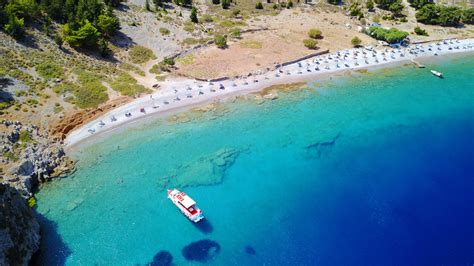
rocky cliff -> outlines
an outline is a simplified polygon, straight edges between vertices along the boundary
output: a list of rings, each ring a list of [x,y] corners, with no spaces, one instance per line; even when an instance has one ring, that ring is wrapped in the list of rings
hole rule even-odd
[[[0,146],[2,150],[0,164],[0,183],[7,184],[15,188],[26,198],[31,196],[33,189],[37,184],[58,176],[72,169],[74,164],[65,154],[61,142],[50,138],[46,131],[41,132],[40,128],[34,125],[26,125],[16,121],[2,121],[0,125]]]
[[[38,250],[40,237],[39,233],[40,227],[26,201],[17,190],[7,185],[0,183],[0,265],[27,265],[32,256]]]

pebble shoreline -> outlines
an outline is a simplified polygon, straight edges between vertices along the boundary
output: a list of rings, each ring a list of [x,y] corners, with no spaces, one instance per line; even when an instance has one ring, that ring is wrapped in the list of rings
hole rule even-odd
[[[407,61],[422,57],[428,57],[465,52],[474,52],[474,39],[466,39],[462,40],[452,39],[433,43],[416,44],[398,48],[380,47],[375,48],[369,47],[363,47],[343,50],[307,59],[269,71],[236,79],[224,80],[220,82],[206,82],[189,79],[182,79],[165,82],[161,84],[161,90],[150,95],[145,96],[112,110],[96,119],[71,132],[65,139],[66,146],[72,146],[99,133],[112,130],[118,126],[151,114],[167,113],[171,111],[184,109],[207,103],[225,97],[258,91],[273,85],[285,84],[314,78],[326,74],[332,74],[347,70],[354,70],[379,66],[391,63]]]

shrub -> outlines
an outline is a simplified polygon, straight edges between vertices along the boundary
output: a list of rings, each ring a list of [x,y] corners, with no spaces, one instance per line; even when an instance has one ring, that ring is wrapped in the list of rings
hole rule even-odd
[[[78,107],[83,108],[97,107],[100,104],[108,100],[107,88],[97,81],[87,83],[82,86],[78,87],[78,89],[73,92],[75,98],[74,102]]]
[[[137,64],[142,64],[147,62],[150,60],[156,59],[156,57],[153,52],[153,51],[149,49],[142,46],[137,45],[133,46],[132,46],[128,53],[130,58],[131,62]]]
[[[427,34],[426,30],[422,29],[418,26],[414,28],[414,32],[418,35],[424,36],[428,36],[428,32]]]
[[[289,9],[293,7],[293,2],[290,0],[287,5],[288,10]]]
[[[308,35],[310,38],[317,39],[322,37],[322,33],[321,30],[314,28],[313,28],[309,30]]]
[[[354,47],[356,47],[361,46],[359,45],[363,42],[362,41],[359,37],[356,36],[352,38],[351,43]]]
[[[363,17],[363,13],[362,13],[360,5],[356,2],[352,4],[351,5],[349,8],[349,12],[350,16],[361,17]]]
[[[260,9],[260,10],[264,8],[262,3],[261,2],[257,2],[255,7],[256,9]]]
[[[238,17],[239,16],[241,11],[239,9],[235,9],[232,11],[232,14],[234,17]]]
[[[306,47],[310,49],[316,49],[317,47],[318,42],[316,40],[312,39],[306,39],[302,41],[305,46]]]
[[[54,42],[60,47],[62,47],[64,41],[63,40],[63,39],[60,34],[55,34],[54,37]]]
[[[182,43],[186,45],[194,45],[199,43],[199,40],[194,38],[189,38],[189,37],[185,39],[184,39]]]
[[[204,14],[203,16],[202,14],[202,19],[203,21],[208,23],[213,22],[213,20],[212,16],[208,14]]]
[[[63,71],[62,67],[51,62],[44,62],[36,66],[36,70],[41,77],[47,80],[48,79],[53,78],[57,78],[63,75],[64,71]]]
[[[161,62],[164,64],[170,66],[174,66],[175,64],[175,60],[173,58],[165,57],[163,61]]]
[[[165,36],[165,35],[169,35],[170,33],[170,31],[166,28],[160,28],[159,30],[161,34]]]
[[[212,0],[212,3],[216,5],[220,4],[220,0]]]
[[[221,35],[217,35],[214,39],[214,41],[217,47],[220,48],[225,48],[227,46],[227,42],[226,37]]]
[[[26,130],[21,130],[19,134],[19,141],[23,143],[28,143],[33,142],[33,138],[32,140],[30,133]]]
[[[231,37],[234,38],[240,38],[241,36],[241,30],[238,28],[236,28],[232,30],[230,34]]]
[[[110,86],[115,90],[119,92],[123,95],[129,96],[133,97],[146,92],[150,92],[150,90],[141,85],[137,84],[137,82],[133,77],[126,73],[121,73],[120,75],[115,78],[112,82],[109,82]]]

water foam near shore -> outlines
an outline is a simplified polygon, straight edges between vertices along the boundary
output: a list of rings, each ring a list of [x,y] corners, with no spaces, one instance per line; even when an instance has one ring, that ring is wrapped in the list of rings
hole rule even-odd
[[[473,228],[474,175],[473,162],[474,104],[473,77],[474,61],[472,57],[431,62],[427,66],[445,73],[446,79],[439,79],[422,70],[411,67],[401,67],[349,77],[341,77],[321,84],[309,83],[309,89],[285,93],[277,100],[257,104],[251,101],[239,101],[225,105],[222,110],[201,114],[185,123],[176,123],[162,118],[109,136],[76,152],[75,157],[79,160],[77,172],[65,179],[45,185],[38,194],[38,211],[58,226],[47,226],[41,260],[45,264],[108,264],[125,265],[150,263],[154,256],[182,265],[204,262],[215,265],[257,265],[370,264],[451,264],[472,263]],[[166,187],[181,188],[193,197],[204,211],[207,222],[196,226],[188,222],[166,198]]]

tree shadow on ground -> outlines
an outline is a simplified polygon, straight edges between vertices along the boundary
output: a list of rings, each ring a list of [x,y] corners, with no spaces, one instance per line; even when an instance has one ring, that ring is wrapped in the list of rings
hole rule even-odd
[[[132,39],[121,31],[117,31],[111,39],[110,41],[112,44],[121,48],[124,48],[129,47],[136,44]]]
[[[43,215],[35,211],[35,216],[38,221],[40,225],[40,229],[41,241],[39,250],[35,254],[31,260],[30,265],[65,265],[67,259],[72,253],[72,252],[63,240],[57,231],[57,224],[54,222],[48,219]]]

